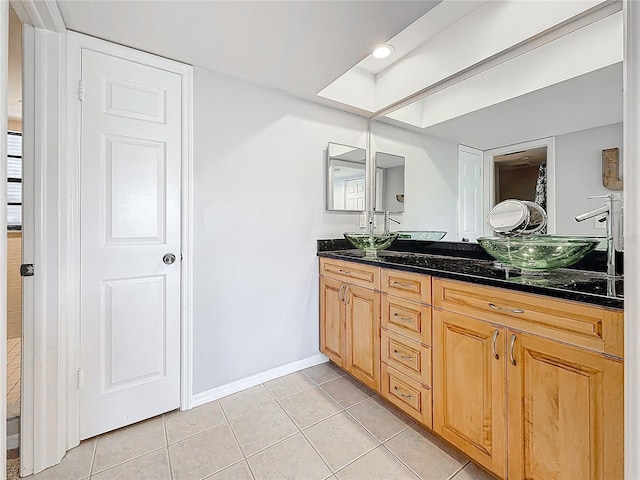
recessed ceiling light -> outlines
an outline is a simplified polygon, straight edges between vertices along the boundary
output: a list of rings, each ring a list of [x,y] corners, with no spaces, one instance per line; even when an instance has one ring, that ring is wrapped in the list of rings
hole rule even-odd
[[[376,47],[372,53],[375,58],[379,58],[380,59],[385,58],[392,54],[394,51],[394,47],[388,44],[384,44]]]

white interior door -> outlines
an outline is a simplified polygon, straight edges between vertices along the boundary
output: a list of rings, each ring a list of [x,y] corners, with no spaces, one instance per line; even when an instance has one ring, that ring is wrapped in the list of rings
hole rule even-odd
[[[482,173],[483,159],[483,151],[469,147],[463,145],[459,145],[458,166],[458,234],[460,240],[476,241],[477,237],[482,236],[484,219],[483,216],[483,177]]]
[[[361,211],[364,210],[365,204],[365,177],[359,177],[361,178],[346,180],[345,185],[345,206],[347,210]]]
[[[82,104],[81,139],[81,306],[80,438],[87,438],[177,408],[180,395],[180,212],[181,152],[181,78],[178,74],[84,49],[82,53],[82,84],[84,92]],[[162,258],[167,254],[175,255],[175,262],[167,265]]]

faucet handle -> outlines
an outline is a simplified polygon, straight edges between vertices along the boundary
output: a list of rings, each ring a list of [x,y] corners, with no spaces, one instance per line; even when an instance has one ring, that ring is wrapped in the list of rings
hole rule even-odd
[[[601,195],[591,195],[586,198],[591,199],[597,199],[602,198],[609,199],[613,198],[613,195],[611,194],[605,194]]]

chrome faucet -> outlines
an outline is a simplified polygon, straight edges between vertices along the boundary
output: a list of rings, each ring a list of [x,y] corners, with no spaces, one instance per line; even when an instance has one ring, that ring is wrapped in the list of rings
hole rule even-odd
[[[589,196],[588,199],[603,198],[607,199],[605,205],[575,217],[576,222],[580,222],[600,215],[605,214],[605,219],[598,221],[606,221],[607,253],[607,277],[616,277],[616,261],[615,234],[618,220],[616,217],[616,210],[613,203],[621,200],[610,194],[600,196]]]
[[[400,224],[402,223],[398,220],[390,216],[390,212],[388,211],[384,211],[384,233],[389,233],[390,227],[390,222],[392,221],[396,223],[396,224]]]

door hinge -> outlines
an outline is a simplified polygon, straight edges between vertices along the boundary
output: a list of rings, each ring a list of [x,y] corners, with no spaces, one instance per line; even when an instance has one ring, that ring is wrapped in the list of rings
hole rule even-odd
[[[20,267],[20,274],[23,278],[24,277],[34,276],[34,264],[22,264]]]
[[[77,389],[80,390],[83,386],[84,382],[84,378],[83,371],[82,369],[78,369],[77,374]]]
[[[83,80],[80,80],[79,83],[79,87],[78,92],[79,100],[82,101],[84,100],[84,84]]]

